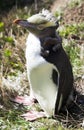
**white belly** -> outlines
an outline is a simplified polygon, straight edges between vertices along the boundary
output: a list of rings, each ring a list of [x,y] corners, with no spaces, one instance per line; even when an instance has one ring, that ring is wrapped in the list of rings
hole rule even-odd
[[[30,74],[30,81],[32,88],[34,94],[36,99],[37,99],[42,109],[46,112],[47,116],[52,116],[54,113],[55,105],[57,94],[57,88],[59,87],[55,86],[57,85],[53,83],[52,76],[52,70],[54,67],[53,65],[48,63],[45,63],[38,66],[38,67],[33,69]]]

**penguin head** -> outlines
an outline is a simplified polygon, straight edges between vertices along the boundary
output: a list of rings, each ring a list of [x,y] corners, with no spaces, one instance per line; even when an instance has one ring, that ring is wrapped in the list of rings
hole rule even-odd
[[[14,23],[19,24],[21,26],[26,27],[24,28],[28,29],[28,31],[39,37],[50,36],[54,34],[56,29],[57,29],[59,25],[57,19],[52,15],[53,14],[48,11],[49,10],[44,10],[44,8],[41,12],[30,17],[26,20],[18,19],[14,20]]]

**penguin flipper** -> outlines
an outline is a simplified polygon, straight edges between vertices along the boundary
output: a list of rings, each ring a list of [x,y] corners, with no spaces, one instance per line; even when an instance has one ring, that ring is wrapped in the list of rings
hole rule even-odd
[[[57,97],[55,108],[55,115],[59,113],[59,111],[63,109],[64,107],[65,106],[66,106],[69,96],[72,90],[71,83],[69,86],[68,82],[69,83],[67,75],[63,72],[62,72],[60,76],[59,83],[59,85]]]

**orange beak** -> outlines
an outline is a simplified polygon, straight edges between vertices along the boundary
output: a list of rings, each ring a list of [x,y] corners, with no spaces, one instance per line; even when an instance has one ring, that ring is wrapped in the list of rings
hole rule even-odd
[[[16,19],[12,22],[18,24],[21,20],[20,19]]]
[[[34,24],[31,23],[26,20],[22,19],[16,19],[12,22],[15,24],[17,24],[23,27],[30,29],[30,28],[34,28]]]

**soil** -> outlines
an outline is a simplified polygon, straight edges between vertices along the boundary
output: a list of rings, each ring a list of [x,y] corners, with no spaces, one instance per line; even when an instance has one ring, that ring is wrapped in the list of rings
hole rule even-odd
[[[67,1],[69,0],[55,0],[51,6],[51,10],[54,14],[54,12],[60,10],[58,9],[62,9],[66,7],[66,5],[72,0]]]
[[[70,1],[66,0],[56,0],[51,7],[51,11],[54,13],[56,11],[60,9],[61,10],[63,10],[63,15],[64,13],[63,18],[63,22],[66,24],[70,24],[84,22],[84,2],[83,2],[80,4],[75,6],[75,9],[74,7],[70,8],[71,7],[67,6],[71,1],[71,0]]]
[[[64,14],[63,18],[65,23],[68,24],[79,23],[84,22],[84,1],[80,6],[76,6],[76,7],[71,9],[67,8],[66,9],[64,13]]]

